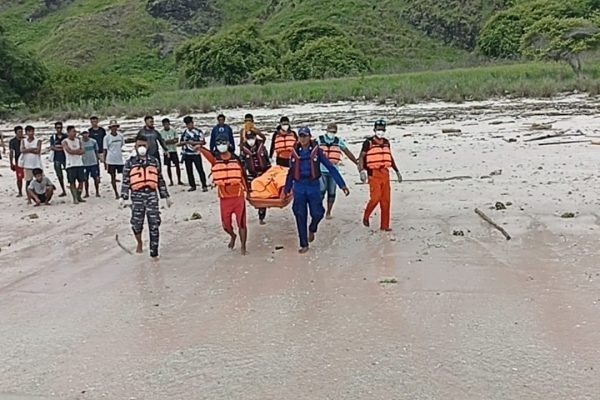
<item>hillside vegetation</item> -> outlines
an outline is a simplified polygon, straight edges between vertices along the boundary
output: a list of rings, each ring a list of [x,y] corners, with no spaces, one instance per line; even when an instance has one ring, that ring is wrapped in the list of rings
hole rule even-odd
[[[299,80],[400,73],[409,71],[445,69],[528,59],[567,61],[577,76],[584,73],[583,56],[594,51],[600,37],[598,33],[600,0],[382,0],[157,0],[3,0],[0,4],[0,50],[29,59],[38,67],[36,84],[19,94],[19,89],[0,101],[4,106],[25,103],[31,108],[61,107],[74,102],[137,98],[159,92],[184,88],[254,83],[261,84]]]

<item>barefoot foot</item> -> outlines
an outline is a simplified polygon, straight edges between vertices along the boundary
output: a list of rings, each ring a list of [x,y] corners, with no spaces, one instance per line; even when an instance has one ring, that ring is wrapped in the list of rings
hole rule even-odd
[[[230,249],[234,249],[235,247],[237,237],[238,236],[234,234],[229,236],[231,236],[231,239],[228,245],[229,250]]]

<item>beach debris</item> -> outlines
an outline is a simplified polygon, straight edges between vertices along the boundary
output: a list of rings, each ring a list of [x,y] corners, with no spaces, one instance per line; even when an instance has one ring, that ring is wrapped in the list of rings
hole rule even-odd
[[[491,225],[499,231],[505,236],[506,240],[510,240],[511,236],[509,235],[505,229],[500,226],[490,218],[487,215],[477,208],[473,211],[477,214],[485,221]]]
[[[497,169],[499,170],[495,170],[491,172],[490,172],[489,176],[498,176],[502,175],[503,170],[501,169]]]
[[[32,219],[39,219],[39,218],[38,214],[34,213],[33,214],[29,214],[27,217],[27,218]]]
[[[575,213],[571,212],[566,212],[562,214],[561,217],[562,218],[568,219],[569,218],[575,218]]]
[[[502,138],[505,142],[509,143],[513,143],[517,142],[517,138],[511,138],[513,137],[509,138],[504,137]]]
[[[453,176],[449,177],[442,177],[426,178],[408,179],[404,179],[403,182],[442,182],[454,180],[465,180],[472,179],[472,177],[470,176]]]
[[[503,203],[499,201],[495,203],[495,209],[498,210],[506,210],[506,205]]]
[[[93,234],[91,233],[84,233],[83,236],[92,237],[93,237]]]
[[[537,141],[543,140],[551,138],[560,137],[564,135],[565,133],[566,132],[562,131],[561,132],[539,136],[531,138],[524,140],[524,142],[528,142]]]
[[[505,203],[507,207],[509,207],[513,205],[513,203],[509,201]]]
[[[196,212],[195,212],[191,215],[190,220],[198,220],[202,219],[202,217],[200,213]]]
[[[529,129],[532,130],[547,130],[552,129],[552,126],[554,126],[550,123],[533,123],[530,127]]]
[[[122,244],[119,239],[119,235],[117,234],[115,234],[115,239],[118,246],[127,253],[131,255],[133,255],[133,252],[128,249],[123,245]]]
[[[442,131],[442,133],[448,134],[451,133],[462,133],[461,129],[453,128],[443,128]]]
[[[600,138],[595,138],[591,139],[591,144],[594,145],[600,145]]]
[[[284,246],[282,245],[277,245],[276,247],[275,245],[275,250],[280,250],[284,249]]]
[[[397,278],[383,278],[379,280],[380,285],[381,284],[397,284],[398,282]]]
[[[453,230],[453,236],[465,236],[464,231],[460,230]]]
[[[540,146],[549,145],[555,145],[570,144],[587,143],[591,143],[591,140],[573,140],[571,141],[557,141],[551,142],[539,143]]]

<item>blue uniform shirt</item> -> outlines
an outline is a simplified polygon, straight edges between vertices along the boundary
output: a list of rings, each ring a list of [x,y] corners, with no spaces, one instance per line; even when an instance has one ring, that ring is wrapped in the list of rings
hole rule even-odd
[[[297,151],[300,158],[300,170],[301,183],[306,180],[311,178],[311,154],[314,147],[310,146],[307,148],[300,147]],[[345,182],[337,169],[327,158],[321,149],[319,149],[317,155],[320,165],[325,167],[336,183],[341,188],[347,187],[346,186]],[[296,182],[294,178],[294,168],[293,166],[289,168],[284,191],[287,193],[291,192],[292,187]],[[315,181],[318,185],[318,180]]]
[[[230,144],[230,150],[232,153],[235,152],[235,143],[233,131],[230,126],[225,124],[224,126],[218,125],[214,126],[211,132],[209,147],[212,152],[216,152],[216,138],[219,136],[227,136]]]

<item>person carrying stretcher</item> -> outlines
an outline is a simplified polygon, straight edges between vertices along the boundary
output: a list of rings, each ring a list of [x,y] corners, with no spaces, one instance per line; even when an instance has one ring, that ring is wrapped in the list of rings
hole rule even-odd
[[[320,182],[322,165],[328,170],[335,182],[342,190],[347,197],[350,193],[345,182],[337,169],[328,159],[316,141],[312,139],[311,130],[307,127],[303,127],[298,130],[298,142],[294,147],[291,157],[284,193],[288,194],[293,190],[294,196],[292,209],[296,219],[300,245],[299,253],[306,253],[309,249],[309,242],[313,242],[320,222],[326,213],[321,199]],[[309,211],[311,219],[310,224],[308,224]]]
[[[228,136],[220,135],[215,140],[216,150],[214,153],[202,146],[197,146],[195,150],[203,155],[212,166],[212,178],[214,183],[218,189],[218,195],[220,199],[220,210],[223,229],[230,237],[230,241],[228,247],[232,250],[235,246],[237,236],[234,231],[232,219],[235,213],[241,244],[241,254],[246,255],[247,228],[246,215],[246,194],[248,190],[246,173],[239,158],[230,151]]]
[[[261,138],[257,138],[257,134],[253,132],[247,132],[244,141],[241,145],[240,158],[245,168],[249,186],[255,178],[260,176],[268,170],[271,166],[267,151],[265,147],[265,142]],[[266,208],[258,208],[259,223],[263,226],[265,224],[264,220],[266,216]]]

